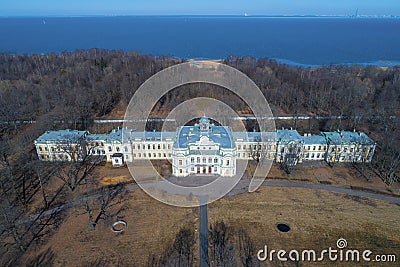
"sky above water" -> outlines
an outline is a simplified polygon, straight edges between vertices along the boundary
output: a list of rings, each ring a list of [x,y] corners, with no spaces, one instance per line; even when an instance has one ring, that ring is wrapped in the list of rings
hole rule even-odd
[[[92,15],[242,15],[246,14],[249,15],[355,15],[358,8],[358,15],[400,15],[400,0],[382,0],[378,1],[374,0],[139,0],[34,0],[0,0],[0,16],[69,16]]]

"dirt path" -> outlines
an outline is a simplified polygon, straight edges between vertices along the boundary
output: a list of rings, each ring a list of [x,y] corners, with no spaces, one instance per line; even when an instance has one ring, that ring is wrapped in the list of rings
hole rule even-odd
[[[351,195],[379,200],[400,205],[400,197],[394,197],[386,196],[381,194],[359,191],[353,189],[324,185],[309,184],[293,182],[269,181],[264,181],[262,186],[273,187],[285,187],[304,188],[318,190],[323,190]],[[21,223],[32,221],[38,218],[38,216],[43,217],[62,211],[66,209],[80,204],[85,201],[94,199],[98,198],[102,196],[101,194],[95,194],[90,196],[76,200],[54,208],[46,211],[46,212],[32,216],[21,221]],[[235,188],[232,191],[233,194],[228,195],[236,195],[247,191],[245,187],[241,184],[241,189],[234,192]],[[139,189],[139,185],[131,185],[124,188],[125,191],[130,191],[134,190]],[[154,184],[148,184],[148,186],[152,186]]]

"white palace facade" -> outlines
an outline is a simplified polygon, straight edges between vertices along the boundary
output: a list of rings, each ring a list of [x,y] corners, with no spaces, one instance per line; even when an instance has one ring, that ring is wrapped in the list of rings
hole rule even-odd
[[[234,176],[236,172],[236,160],[271,160],[279,164],[294,165],[305,162],[325,161],[330,164],[341,163],[367,163],[371,161],[375,151],[376,143],[363,132],[347,131],[321,132],[320,135],[300,134],[295,130],[282,129],[275,132],[233,132],[230,127],[213,125],[207,117],[203,117],[193,126],[181,126],[174,132],[138,132],[127,129],[114,129],[108,134],[91,134],[87,131],[67,130],[47,131],[34,141],[39,159],[45,161],[77,161],[92,157],[96,157],[111,163],[114,167],[122,166],[130,162],[146,159],[155,160],[171,160],[173,175],[183,177],[193,174],[201,174],[227,176]]]

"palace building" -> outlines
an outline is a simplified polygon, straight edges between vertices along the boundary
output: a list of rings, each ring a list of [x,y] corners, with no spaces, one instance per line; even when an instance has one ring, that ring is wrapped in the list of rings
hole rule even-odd
[[[282,129],[275,132],[233,132],[229,126],[218,126],[210,122],[208,118],[202,117],[197,124],[190,126],[181,126],[174,132],[138,132],[128,129],[114,129],[108,134],[91,134],[87,131],[66,130],[48,131],[35,140],[36,151],[40,160],[47,161],[76,161],[83,160],[89,157],[97,157],[104,161],[111,162],[113,166],[118,167],[128,163],[145,159],[156,160],[167,159],[171,161],[173,175],[183,177],[194,174],[217,175],[229,177],[236,175],[236,160],[270,160],[285,166],[292,166],[306,162],[325,161],[330,164],[341,163],[367,163],[371,161],[375,151],[376,143],[363,132],[348,131],[323,132],[318,135],[305,134],[301,135],[295,130]]]

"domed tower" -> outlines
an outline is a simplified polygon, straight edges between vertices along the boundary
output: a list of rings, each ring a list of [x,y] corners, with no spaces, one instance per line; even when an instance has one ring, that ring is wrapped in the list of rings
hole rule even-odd
[[[199,132],[203,135],[207,135],[209,134],[211,130],[210,121],[207,117],[204,116],[200,118],[199,125]]]

